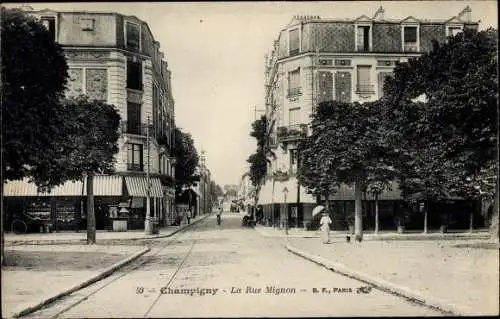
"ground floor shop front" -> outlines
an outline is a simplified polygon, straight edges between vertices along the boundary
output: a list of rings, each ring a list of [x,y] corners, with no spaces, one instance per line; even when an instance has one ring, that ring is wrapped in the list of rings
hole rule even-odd
[[[363,230],[375,230],[378,219],[378,230],[409,230],[438,230],[460,230],[488,227],[481,201],[453,200],[422,203],[415,205],[409,205],[402,200],[397,185],[393,185],[391,189],[379,195],[376,202],[373,196],[368,195],[362,200],[363,222]],[[312,213],[313,208],[318,205],[327,206],[324,198],[315,198],[300,187],[298,193],[295,178],[284,182],[267,182],[261,190],[258,203],[262,208],[264,218],[260,221],[264,225],[278,227],[300,227],[313,230],[319,227],[319,215],[313,218]],[[329,213],[333,222],[331,230],[348,230],[353,228],[355,206],[353,189],[343,184],[338,191],[330,196],[328,201]],[[376,213],[378,209],[378,217]]]
[[[147,210],[149,206],[149,215],[157,221],[160,226],[167,226],[175,210],[175,191],[170,187],[161,184],[160,179],[156,178],[149,178],[150,186],[148,190],[146,177],[138,176],[96,175],[93,182],[94,202],[96,225],[97,230],[113,230],[113,220],[126,221],[126,229],[143,229]],[[40,193],[34,184],[23,181],[10,181],[5,185],[4,206],[6,212],[4,226],[5,231],[12,231],[14,221],[23,221],[18,226],[24,223],[28,231],[45,231],[49,229],[55,231],[81,230],[86,229],[87,219],[87,205],[86,182],[68,182],[51,190],[51,193]]]

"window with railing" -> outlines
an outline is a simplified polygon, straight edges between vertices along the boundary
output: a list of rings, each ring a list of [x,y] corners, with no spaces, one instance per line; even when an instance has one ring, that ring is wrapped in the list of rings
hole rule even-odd
[[[358,65],[357,70],[357,92],[360,93],[373,93],[374,91],[374,87],[371,83],[370,75],[371,71],[371,66],[362,65]]]
[[[134,103],[128,102],[127,105],[127,119],[126,124],[124,128],[126,130],[125,133],[138,134],[140,134],[141,114],[141,108],[142,108],[141,104]]]
[[[127,162],[127,170],[134,171],[142,171],[143,169],[143,145],[141,144],[128,143]]]
[[[142,72],[142,64],[141,60],[136,62],[131,60],[127,60],[127,88],[133,89],[136,90],[141,90],[143,89]]]
[[[403,29],[403,48],[404,52],[418,52],[418,30],[417,26],[404,26]]]
[[[301,93],[300,80],[300,69],[297,69],[288,73],[288,97],[299,95]]]

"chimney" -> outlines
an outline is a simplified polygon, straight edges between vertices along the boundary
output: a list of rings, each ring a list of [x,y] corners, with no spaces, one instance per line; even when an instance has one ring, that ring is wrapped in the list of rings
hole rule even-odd
[[[470,7],[468,6],[462,10],[458,15],[458,18],[466,22],[472,22],[471,11],[472,11]]]
[[[382,6],[381,6],[375,13],[373,17],[374,20],[384,20],[385,16],[385,11]]]

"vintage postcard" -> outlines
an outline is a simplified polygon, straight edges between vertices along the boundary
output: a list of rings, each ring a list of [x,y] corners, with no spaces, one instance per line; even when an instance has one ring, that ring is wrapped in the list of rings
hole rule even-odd
[[[1,16],[2,111],[1,116],[2,318],[95,318],[238,317],[461,316],[499,314],[498,45],[498,9],[496,1],[330,1],[208,2],[125,2],[3,3]]]

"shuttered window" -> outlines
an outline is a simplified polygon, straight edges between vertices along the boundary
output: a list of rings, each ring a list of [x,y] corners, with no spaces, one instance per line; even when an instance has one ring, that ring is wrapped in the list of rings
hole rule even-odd
[[[357,91],[362,92],[368,92],[372,91],[373,87],[370,78],[371,66],[358,65],[357,70]]]
[[[337,72],[335,78],[335,94],[336,100],[341,102],[350,103],[351,101],[351,76],[350,72]]]
[[[318,73],[319,78],[319,82],[318,103],[334,100],[333,99],[333,76],[331,72],[326,72],[322,71]]]

